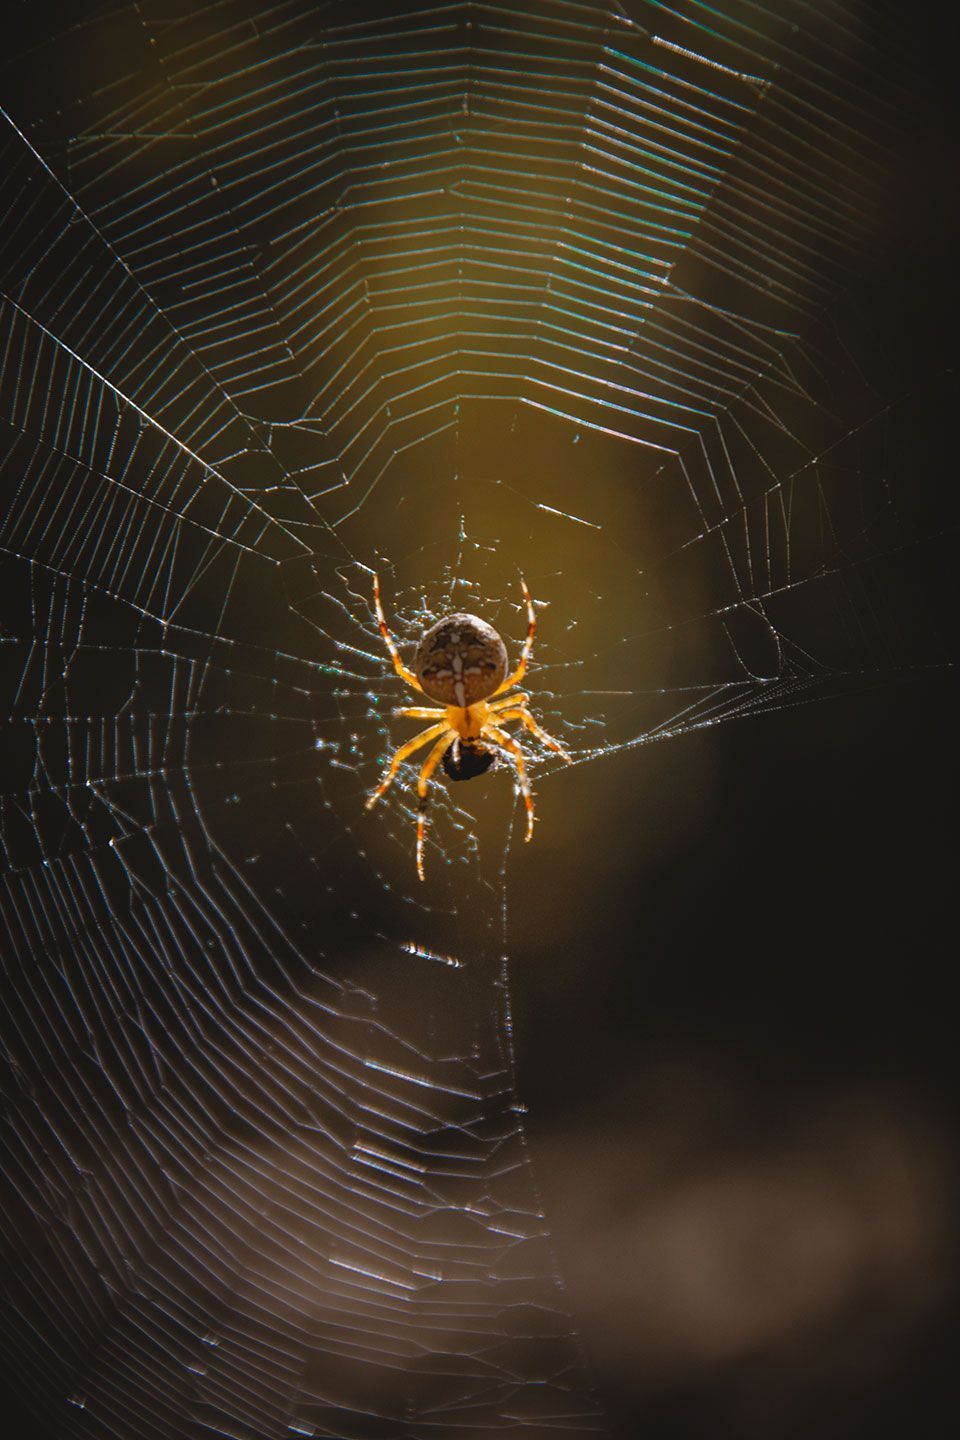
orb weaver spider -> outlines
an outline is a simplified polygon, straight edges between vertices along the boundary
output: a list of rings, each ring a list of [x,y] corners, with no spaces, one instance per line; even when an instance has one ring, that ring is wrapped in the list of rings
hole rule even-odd
[[[374,574],[373,589],[377,622],[398,677],[443,708],[410,705],[395,712],[402,716],[436,721],[396,750],[381,782],[366,802],[369,810],[387,790],[405,759],[433,740],[419,774],[416,861],[419,880],[424,881],[424,841],[428,792],[431,776],[441,760],[447,776],[455,781],[472,779],[488,770],[497,751],[505,752],[515,768],[527,811],[526,841],[532,838],[535,810],[521,746],[501,727],[508,722],[520,721],[525,728],[568,763],[573,762],[563,747],[536,722],[528,708],[528,694],[506,694],[522,680],[531,654],[537,626],[533,602],[525,581],[520,579],[528,617],[527,633],[517,667],[508,675],[508,656],[503,640],[493,627],[475,615],[459,613],[444,617],[422,634],[410,669],[405,666],[385,620],[380,597],[379,578]]]

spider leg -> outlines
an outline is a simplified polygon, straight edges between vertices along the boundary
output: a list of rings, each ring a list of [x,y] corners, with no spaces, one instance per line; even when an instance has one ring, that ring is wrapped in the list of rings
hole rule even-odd
[[[519,706],[528,702],[530,698],[528,694],[520,692],[516,694],[503,696],[500,700],[495,700],[488,704],[488,711],[493,712],[500,711],[507,707]]]
[[[544,744],[559,755],[569,764],[573,763],[572,758],[559,742],[549,735],[535,720],[525,706],[519,706],[514,709],[502,709],[497,712],[497,720],[501,722],[516,719],[520,720],[526,728]]]
[[[366,803],[366,808],[370,809],[390,785],[403,761],[410,755],[449,728],[445,722],[429,727],[397,749],[392,758],[389,767],[377,789],[371,794]]]
[[[401,707],[392,712],[396,715],[413,718],[432,718],[443,717],[447,714],[444,708],[420,706]]]
[[[525,673],[532,649],[537,627],[537,622],[532,599],[526,583],[521,576],[521,585],[525,599],[528,618],[528,628],[517,669],[503,681],[493,694],[498,695],[519,683]]]
[[[431,775],[445,752],[457,737],[455,732],[448,729],[439,739],[424,762],[420,772],[418,784],[419,806],[418,814],[416,859],[418,875],[421,881],[425,880],[424,862],[423,858],[428,788]]]
[[[395,642],[387,626],[381,603],[378,574],[374,573],[374,601],[379,630],[390,654],[395,670],[399,677],[412,687],[422,693],[422,687],[414,674],[403,664]]]
[[[521,790],[523,795],[527,813],[527,833],[525,838],[528,842],[532,837],[535,815],[533,799],[526,773],[523,754],[519,745],[512,737],[492,723],[488,722],[482,728],[481,733],[489,736],[495,740],[498,745],[510,754],[516,767]]]

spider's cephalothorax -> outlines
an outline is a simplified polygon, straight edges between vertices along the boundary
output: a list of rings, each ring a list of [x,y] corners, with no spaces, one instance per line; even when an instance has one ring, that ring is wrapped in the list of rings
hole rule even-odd
[[[426,802],[430,778],[440,761],[451,781],[475,778],[489,769],[497,749],[507,754],[515,767],[527,810],[527,841],[532,837],[534,806],[521,747],[501,726],[517,719],[535,736],[570,763],[562,746],[539,726],[527,708],[529,697],[523,693],[506,694],[524,677],[536,630],[535,610],[526,584],[521,580],[528,618],[527,634],[517,667],[509,676],[506,648],[496,629],[474,615],[460,614],[444,617],[422,635],[411,670],[405,666],[387,626],[380,601],[379,580],[374,575],[374,599],[378,625],[398,675],[413,688],[443,705],[444,709],[422,706],[403,707],[400,715],[437,721],[396,751],[380,784],[367,803],[369,809],[387,790],[404,759],[429,742],[434,742],[421,769],[418,784],[417,870],[421,880],[425,878],[423,859]]]
[[[424,633],[419,643],[411,668],[425,695],[440,704],[465,708],[494,694],[506,675],[508,659],[504,642],[493,627],[478,617],[468,614],[456,614],[441,620]]]

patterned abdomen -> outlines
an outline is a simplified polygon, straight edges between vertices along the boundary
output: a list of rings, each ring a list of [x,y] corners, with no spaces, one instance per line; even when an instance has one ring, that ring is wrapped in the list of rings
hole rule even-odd
[[[478,617],[467,614],[457,614],[440,620],[423,635],[415,656],[412,668],[428,698],[444,705],[466,708],[492,695],[505,677],[507,668],[507,653],[503,642],[496,630]]]

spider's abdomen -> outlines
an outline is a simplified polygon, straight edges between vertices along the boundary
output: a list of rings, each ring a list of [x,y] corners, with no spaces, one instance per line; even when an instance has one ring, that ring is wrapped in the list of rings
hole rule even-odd
[[[482,746],[463,741],[455,741],[443,754],[442,762],[444,770],[452,781],[462,781],[472,779],[486,772],[490,767],[494,758],[494,752]]]
[[[457,614],[441,620],[423,634],[411,667],[427,697],[446,706],[466,708],[492,695],[507,674],[507,653],[502,639],[493,627],[474,615]]]

